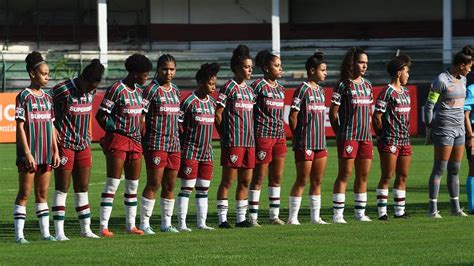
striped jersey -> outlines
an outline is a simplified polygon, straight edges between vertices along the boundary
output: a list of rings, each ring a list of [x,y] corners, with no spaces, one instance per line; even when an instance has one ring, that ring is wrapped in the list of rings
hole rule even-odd
[[[375,105],[375,110],[383,113],[382,118],[382,131],[381,138],[384,143],[388,145],[410,145],[410,131],[409,133],[411,103],[409,93],[406,87],[401,87],[401,92],[396,91],[393,87],[389,85],[381,91]]]
[[[108,114],[105,131],[115,132],[128,137],[139,143],[141,140],[140,128],[141,116],[143,109],[142,89],[137,84],[133,90],[121,81],[117,81],[107,90],[99,108]]]
[[[223,134],[221,137],[221,143],[222,147],[255,147],[253,112],[253,107],[255,103],[255,98],[251,88],[244,82],[242,86],[239,86],[232,78],[220,89],[217,104],[224,108],[222,125],[223,129]]]
[[[148,150],[159,150],[169,152],[180,152],[179,131],[180,107],[180,92],[178,88],[175,84],[171,84],[170,89],[166,89],[159,84],[157,80],[153,80],[143,92],[144,104],[144,111],[146,114],[145,120],[146,124],[146,131],[143,142],[143,147]]]
[[[182,113],[184,133],[180,136],[182,140],[182,158],[187,159],[201,161],[213,161],[212,146],[212,136],[214,124],[216,102],[211,96],[207,96],[207,99],[203,100],[199,98],[193,93],[182,102],[180,108]]]
[[[285,137],[283,117],[284,109],[284,87],[279,83],[277,81],[275,86],[271,86],[264,78],[259,78],[253,82],[251,86],[255,96],[254,115],[255,137],[258,138],[281,138]]]
[[[334,89],[331,101],[334,105],[339,105],[338,118],[339,116],[339,132],[336,133],[338,138],[344,140],[367,141],[372,140],[371,131],[371,105],[373,101],[372,84],[367,80],[363,78],[360,84],[351,80],[346,83],[342,82]]]
[[[74,78],[63,82],[56,85],[51,91],[54,104],[55,116],[55,120],[54,124],[58,132],[59,141],[59,145],[72,150],[83,150],[90,146],[91,140],[91,130],[90,132],[91,115],[93,100],[96,90],[88,93],[81,92],[77,85],[78,78]]]
[[[51,97],[40,88],[41,96],[34,95],[30,88],[27,88],[20,91],[16,98],[15,115],[15,120],[25,122],[23,127],[26,134],[27,144],[34,159],[37,165],[44,164],[52,164],[53,148],[53,133],[54,111],[53,102]],[[17,139],[16,143],[17,153],[17,163],[21,163],[26,161],[26,157],[19,140]]]
[[[310,86],[307,82],[304,82],[296,89],[293,96],[291,108],[298,111],[297,122],[293,137],[293,149],[296,150],[300,149],[309,150],[321,150],[326,149],[325,122],[325,115],[326,111],[325,102],[325,94],[322,88],[318,85],[314,88]]]

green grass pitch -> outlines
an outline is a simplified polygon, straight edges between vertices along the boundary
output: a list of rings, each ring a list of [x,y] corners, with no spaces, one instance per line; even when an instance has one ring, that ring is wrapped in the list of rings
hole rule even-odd
[[[79,224],[74,211],[72,186],[68,194],[65,230],[70,241],[58,243],[44,242],[40,240],[37,220],[34,214],[34,197],[30,198],[27,208],[26,238],[32,242],[28,245],[18,245],[14,243],[14,235],[12,211],[17,189],[18,176],[15,164],[15,145],[4,144],[0,146],[0,175],[1,179],[0,202],[0,264],[176,264],[384,264],[474,264],[474,253],[470,251],[474,233],[474,217],[450,217],[449,212],[449,197],[446,187],[446,178],[443,177],[439,200],[439,206],[443,219],[435,220],[426,218],[428,177],[432,168],[433,148],[415,143],[413,161],[409,176],[406,208],[411,217],[406,220],[377,221],[375,190],[380,175],[378,155],[376,151],[370,174],[367,213],[375,221],[368,223],[356,222],[353,218],[353,194],[351,188],[347,193],[345,215],[348,225],[309,225],[308,196],[304,195],[300,214],[301,226],[276,226],[268,224],[267,189],[262,190],[259,219],[263,227],[258,228],[206,231],[195,230],[194,196],[191,197],[188,224],[194,230],[190,233],[158,233],[154,236],[125,235],[124,231],[123,184],[119,187],[114,204],[110,227],[117,235],[111,239],[84,239],[79,236]],[[93,220],[92,225],[94,232],[98,233],[99,200],[105,179],[105,159],[98,145],[93,145],[93,167],[89,194]],[[322,218],[330,222],[332,215],[332,187],[336,175],[337,163],[335,146],[331,145],[329,149],[329,160],[322,187]],[[286,220],[288,216],[288,196],[295,177],[293,154],[289,146],[281,195],[281,219]],[[217,228],[216,201],[216,189],[220,179],[220,149],[216,147],[214,176],[209,193],[209,213],[208,224]],[[466,207],[465,182],[467,164],[464,159],[461,174],[461,204]],[[235,217],[234,188],[230,194],[229,219],[233,224]],[[159,205],[158,200],[151,222],[155,229],[159,228]],[[393,199],[390,191],[388,214],[393,217]],[[140,193],[145,183],[145,174],[142,170]],[[52,181],[49,197],[49,207],[54,186]],[[54,233],[53,223],[51,219],[51,232]],[[174,215],[173,224],[177,223]]]

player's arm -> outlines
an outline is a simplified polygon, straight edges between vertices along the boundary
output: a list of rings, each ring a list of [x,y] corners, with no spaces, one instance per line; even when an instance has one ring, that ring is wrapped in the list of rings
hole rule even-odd
[[[52,136],[53,140],[52,146],[53,150],[52,166],[53,168],[57,168],[58,167],[60,163],[60,159],[58,145],[58,141],[54,141],[58,139],[57,134],[57,130],[56,130],[53,125]]]
[[[96,115],[96,119],[101,128],[104,130],[106,129],[106,125],[107,119],[108,118],[107,114],[104,110],[100,109],[99,109]]]
[[[288,119],[289,121],[289,126],[290,130],[293,135],[297,125],[297,118],[299,111],[293,108],[291,108]]]
[[[375,132],[377,136],[380,136],[382,132],[382,117],[383,113],[379,111],[375,110],[372,117],[372,125]]]
[[[336,103],[331,103],[329,111],[329,118],[332,130],[333,130],[335,134],[337,134],[339,127],[339,122],[338,115],[339,105],[335,104]]]
[[[473,133],[471,121],[470,116],[471,118],[471,110],[465,110],[464,115],[465,126],[466,134],[465,136],[466,140],[465,145],[467,148],[471,148],[472,146],[473,137]]]
[[[218,105],[217,105],[215,113],[215,125],[216,129],[220,136],[222,136],[223,132],[222,131],[222,123],[224,114],[223,113],[224,109],[222,106]]]
[[[440,93],[430,90],[428,94],[427,100],[425,105],[424,114],[425,125],[430,128],[433,118],[433,112],[435,105],[439,99]]]
[[[17,120],[16,127],[17,141],[19,141],[20,146],[23,151],[25,155],[26,162],[26,166],[30,169],[34,169],[35,167],[35,162],[34,158],[31,153],[31,151],[27,143],[27,139],[25,130],[24,129],[24,121],[22,120]]]

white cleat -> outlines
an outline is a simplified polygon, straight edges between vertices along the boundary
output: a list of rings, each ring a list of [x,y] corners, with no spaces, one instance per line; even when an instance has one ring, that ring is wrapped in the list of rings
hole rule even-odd
[[[58,235],[55,237],[56,241],[69,241],[70,239],[64,235]]]
[[[197,229],[203,230],[207,230],[211,231],[216,229],[215,228],[208,226],[204,224],[204,225],[197,226]]]
[[[177,228],[179,229],[178,230],[181,232],[192,232],[192,230],[186,226],[182,226]]]
[[[281,220],[281,219],[277,217],[277,218],[269,220],[271,221],[269,222],[273,225],[285,225],[285,222]]]
[[[319,224],[324,225],[329,224],[331,223],[326,222],[323,220],[321,219],[323,218],[319,218],[316,220],[311,221],[312,224]]]
[[[459,210],[461,211],[455,213],[451,213],[452,216],[455,216],[466,217],[469,215],[467,214],[462,210],[464,209]]]
[[[356,221],[365,222],[370,222],[372,221],[368,216],[365,215],[358,217],[356,215],[355,219]]]
[[[347,223],[344,218],[343,216],[333,216],[333,223],[338,224],[347,224]]]
[[[258,222],[258,220],[256,220],[252,219],[250,222],[252,225],[252,227],[257,227],[258,228],[262,227]]]
[[[430,218],[437,219],[441,219],[442,217],[439,213],[439,211],[437,211],[433,213],[429,213],[426,215]]]
[[[288,220],[287,224],[290,225],[301,225],[301,223],[297,220]]]
[[[86,231],[88,232],[81,233],[80,236],[86,238],[92,238],[96,239],[100,238],[99,236],[95,234],[91,231]]]

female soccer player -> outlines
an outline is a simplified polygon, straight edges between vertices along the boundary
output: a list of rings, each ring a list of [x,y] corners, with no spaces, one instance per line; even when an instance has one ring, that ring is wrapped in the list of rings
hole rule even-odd
[[[142,202],[140,220],[140,227],[147,235],[156,234],[150,226],[150,218],[152,214],[155,202],[155,195],[158,189],[162,186],[160,203],[161,207],[161,226],[160,228],[162,232],[179,232],[176,228],[171,225],[171,220],[174,207],[174,188],[180,165],[180,148],[179,135],[180,93],[178,87],[171,82],[176,73],[176,61],[173,56],[166,54],[158,58],[156,77],[147,87],[143,92],[146,132],[143,141],[144,150],[147,172],[147,182],[142,195]]]
[[[146,56],[139,54],[134,54],[127,58],[125,63],[125,67],[128,73],[125,79],[115,82],[106,92],[96,117],[99,124],[106,132],[103,142],[103,148],[106,156],[107,174],[107,178],[101,198],[100,217],[100,234],[105,237],[113,237],[113,232],[108,229],[108,222],[110,218],[115,193],[120,183],[120,179],[123,169],[125,173],[125,189],[124,198],[126,222],[126,232],[133,234],[144,235],[143,231],[136,228],[135,223],[137,204],[137,193],[141,167],[142,146],[141,145],[141,130],[142,114],[144,103],[141,86],[147,81],[148,74],[152,67],[150,60]]]
[[[264,74],[264,78],[259,78],[253,82],[251,86],[255,95],[254,116],[256,151],[256,165],[252,181],[250,186],[249,199],[249,210],[252,224],[257,227],[261,226],[257,223],[260,193],[263,180],[268,175],[268,185],[269,209],[270,223],[278,225],[284,225],[284,222],[279,218],[280,202],[280,185],[283,172],[286,153],[286,139],[283,125],[284,91],[284,87],[276,80],[282,77],[282,67],[280,58],[265,50],[258,52],[255,60],[256,66],[260,68]]]
[[[378,138],[378,150],[380,155],[381,173],[381,177],[376,191],[377,195],[378,220],[387,220],[387,206],[388,190],[390,179],[395,173],[396,176],[393,190],[394,200],[394,218],[406,218],[405,208],[406,188],[406,178],[407,178],[412,156],[412,151],[410,143],[409,123],[410,115],[410,100],[409,91],[404,86],[407,84],[409,76],[409,70],[411,62],[409,57],[405,55],[401,55],[393,58],[387,65],[387,71],[391,77],[390,84],[382,90],[376,102],[375,109],[372,119],[373,126]]]
[[[216,62],[211,64],[203,64],[197,72],[196,79],[198,85],[198,89],[184,100],[180,107],[183,119],[180,136],[182,141],[181,166],[180,172],[181,182],[181,190],[178,195],[177,206],[177,213],[179,225],[177,230],[184,231],[191,231],[186,224],[186,216],[188,211],[189,197],[193,189],[196,189],[195,203],[197,216],[197,229],[212,230],[215,229],[206,225],[208,206],[208,191],[213,174],[212,132],[214,126],[216,102],[210,95],[216,90],[217,77],[220,67]]]
[[[464,103],[466,95],[466,80],[465,76],[471,71],[473,57],[471,48],[467,45],[463,50],[455,54],[451,67],[444,72],[438,75],[433,82],[429,92],[424,114],[426,127],[431,129],[431,136],[434,147],[434,162],[431,174],[429,180],[429,206],[428,217],[435,218],[442,218],[437,207],[437,201],[441,177],[447,168],[447,178],[448,188],[450,196],[451,208],[451,214],[455,216],[467,216],[460,207],[459,202],[459,174],[461,162],[464,150],[465,138],[464,111]],[[433,110],[436,110],[436,116],[433,117]],[[466,137],[472,137],[472,134]]]
[[[247,85],[245,81],[251,79],[252,69],[252,59],[250,56],[248,47],[244,45],[239,45],[233,52],[231,60],[231,69],[235,76],[220,89],[218,98],[215,119],[216,128],[221,137],[222,156],[221,154],[222,176],[217,195],[217,207],[219,224],[219,228],[233,228],[227,221],[228,203],[228,192],[236,176],[238,180],[236,191],[236,206],[237,212],[236,223],[236,227],[252,227],[252,223],[245,219],[248,205],[248,189],[252,176],[252,172],[255,165],[255,145],[253,125],[253,106],[255,103],[255,98],[251,88]]]
[[[335,88],[333,92],[329,114],[331,126],[337,136],[338,156],[338,174],[334,185],[333,196],[333,221],[336,223],[346,223],[343,216],[345,201],[345,193],[347,184],[352,173],[353,166],[355,166],[354,198],[355,204],[355,219],[358,221],[371,221],[369,217],[365,215],[365,211],[367,199],[367,179],[370,168],[373,155],[373,148],[370,121],[370,106],[373,101],[372,86],[370,82],[363,77],[367,69],[368,61],[368,57],[365,51],[359,47],[353,47],[346,54],[342,62],[339,83]]]
[[[47,64],[39,52],[34,51],[27,56],[25,60],[26,64],[26,69],[29,74],[30,80],[30,85],[26,88],[20,91],[16,98],[15,118],[17,134],[16,138],[17,156],[16,163],[18,167],[19,175],[19,190],[15,201],[14,210],[14,222],[16,242],[20,244],[30,243],[25,239],[24,232],[24,227],[26,216],[26,206],[33,184],[34,184],[35,199],[36,205],[36,214],[39,220],[39,224],[41,235],[41,239],[51,241],[57,240],[50,235],[49,226],[49,214],[47,200],[47,195],[49,187],[51,167],[57,167],[59,164],[59,158],[55,132],[53,127],[54,115],[53,101],[50,96],[43,91],[42,87],[46,86],[48,81],[49,69]]]
[[[328,224],[320,218],[321,198],[321,185],[327,161],[327,153],[325,130],[325,94],[323,88],[318,85],[319,82],[324,81],[327,75],[327,66],[322,52],[317,52],[307,60],[305,65],[308,77],[306,81],[302,83],[294,93],[289,118],[289,125],[293,135],[293,146],[297,175],[295,182],[292,188],[289,200],[289,217],[288,224],[299,225],[298,215],[305,186],[307,180],[310,179],[309,200],[311,222],[317,224]]]
[[[64,221],[65,217],[67,192],[69,188],[71,175],[73,179],[75,206],[80,223],[81,229],[81,237],[99,238],[90,229],[91,222],[88,195],[88,188],[91,171],[92,161],[92,156],[90,147],[91,139],[91,132],[89,127],[93,100],[96,90],[101,80],[104,68],[98,59],[94,59],[85,68],[79,77],[69,79],[55,86],[52,90],[52,95],[54,103],[55,117],[55,127],[57,131],[60,160],[60,165],[55,171],[55,191],[53,197],[53,204],[52,209],[57,241],[62,241],[69,240],[64,233]]]
[[[473,145],[472,144],[473,140],[474,116],[473,108],[474,110],[474,73],[472,72],[465,78],[467,79],[466,84],[467,88],[465,104],[464,108],[465,112],[466,141],[465,145],[467,157],[469,165],[469,169],[468,174],[466,181],[466,186],[468,202],[468,208],[470,214],[474,214],[474,152],[472,149]]]

